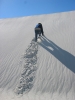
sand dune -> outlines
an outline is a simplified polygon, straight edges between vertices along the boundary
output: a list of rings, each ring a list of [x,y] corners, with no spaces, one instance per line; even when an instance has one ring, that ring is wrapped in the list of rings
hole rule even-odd
[[[33,16],[31,16],[19,18],[5,19],[0,19],[0,100],[27,100],[75,100],[75,37],[75,11],[71,11],[71,12],[58,13],[52,14]],[[42,36],[38,41],[39,42],[34,42],[34,29],[35,25],[40,21],[43,25],[45,37]]]

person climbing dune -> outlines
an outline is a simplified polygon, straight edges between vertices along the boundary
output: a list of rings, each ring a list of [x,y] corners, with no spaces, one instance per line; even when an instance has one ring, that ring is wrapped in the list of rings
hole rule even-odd
[[[37,41],[37,37],[38,35],[41,36],[41,33],[44,37],[43,27],[41,23],[38,23],[35,28],[35,41]]]

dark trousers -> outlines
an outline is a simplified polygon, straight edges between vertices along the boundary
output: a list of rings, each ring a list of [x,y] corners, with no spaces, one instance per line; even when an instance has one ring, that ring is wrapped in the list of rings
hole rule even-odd
[[[39,28],[35,28],[35,41],[37,41],[37,36],[39,35],[40,37],[41,33],[41,29]]]

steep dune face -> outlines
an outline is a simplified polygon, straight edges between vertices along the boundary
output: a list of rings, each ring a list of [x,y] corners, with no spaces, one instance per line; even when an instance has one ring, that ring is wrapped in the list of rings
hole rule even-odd
[[[38,97],[43,95],[45,98],[42,99],[49,99],[50,98],[52,100],[56,99],[65,100],[75,100],[75,95],[74,97],[75,91],[75,38],[74,40],[75,34],[75,11],[71,11],[73,12],[68,12],[44,15],[36,16],[32,16],[20,18],[8,19],[0,20],[0,90],[2,94],[1,98],[3,98],[4,95],[2,90],[10,90],[11,92],[16,89],[16,87],[20,85],[22,90],[21,93],[25,93],[25,86],[27,87],[26,89],[29,89],[29,98],[27,96],[27,100],[34,100],[30,98],[31,97],[30,93],[35,95],[33,95],[34,98],[36,93],[37,94],[40,96],[36,96],[36,100],[41,100],[41,98],[38,98]],[[35,25],[39,22],[41,22],[43,25],[45,37],[41,37],[40,41],[37,42],[39,43],[35,43],[33,40],[34,36],[34,29]],[[31,84],[30,90],[27,86],[30,86],[27,84]],[[15,98],[14,96],[14,100],[18,100]],[[26,93],[25,97],[27,95]]]
[[[69,12],[67,13],[55,14],[54,17],[50,16],[47,16],[46,21],[44,21],[44,29],[46,37],[42,38],[41,42],[39,46],[38,55],[38,68],[35,80],[35,84],[34,85],[33,90],[35,90],[35,92],[47,93],[56,94],[54,93],[62,94],[62,95],[66,94],[75,98],[74,96],[75,90],[75,48],[74,44],[75,42],[74,38],[75,32],[75,17],[74,19],[75,12],[73,13],[69,13]]]
[[[50,93],[55,93],[53,92],[62,93],[67,93],[72,91],[75,92],[75,86],[74,88],[75,82],[75,67],[74,69],[75,63],[75,57],[73,55],[66,51],[60,48],[55,44],[51,41],[48,41],[46,37],[46,41],[44,38],[43,40],[42,44],[41,42],[39,53],[40,51],[39,56],[38,67],[37,76],[35,76],[39,78],[35,78],[38,80],[36,80],[34,85],[36,89],[36,91],[39,91],[43,93],[49,92]],[[45,44],[47,41],[48,45],[46,44]],[[45,40],[45,43],[44,42]]]

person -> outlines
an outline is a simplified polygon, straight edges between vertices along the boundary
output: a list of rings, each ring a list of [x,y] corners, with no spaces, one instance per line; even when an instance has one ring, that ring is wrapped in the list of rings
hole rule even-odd
[[[43,27],[41,23],[38,23],[35,28],[35,41],[37,41],[37,37],[38,35],[41,36],[41,33],[44,37]]]

